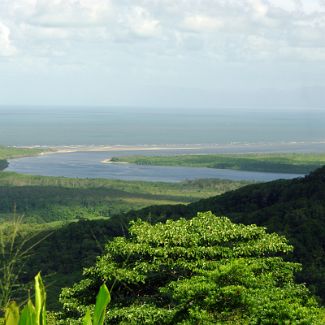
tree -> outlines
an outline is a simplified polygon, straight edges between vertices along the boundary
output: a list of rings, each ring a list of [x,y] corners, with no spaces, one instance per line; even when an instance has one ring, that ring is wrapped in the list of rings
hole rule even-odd
[[[199,214],[191,220],[182,219],[153,225],[139,220],[131,224],[129,238],[119,237],[107,244],[105,254],[97,260],[96,265],[83,271],[85,278],[71,288],[64,289],[61,295],[64,310],[63,318],[72,323],[72,319],[78,319],[85,313],[87,306],[94,303],[96,292],[104,280],[111,289],[112,303],[107,315],[109,324],[259,324],[291,323],[316,324],[324,321],[324,314],[305,286],[294,283],[294,273],[300,269],[300,264],[285,262],[281,256],[293,249],[287,242],[285,238],[276,234],[268,234],[264,228],[253,225],[248,226],[232,223],[227,217],[215,217],[212,212]]]

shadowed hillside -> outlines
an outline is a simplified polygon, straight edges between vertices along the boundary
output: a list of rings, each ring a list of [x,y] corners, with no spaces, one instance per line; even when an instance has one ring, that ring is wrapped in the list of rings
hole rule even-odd
[[[127,221],[138,217],[155,221],[171,218],[176,220],[180,217],[190,218],[200,211],[211,211],[216,214],[229,216],[233,221],[248,224],[254,223],[258,225],[266,226],[270,232],[277,232],[286,236],[295,247],[292,257],[293,260],[301,262],[305,269],[298,275],[298,280],[306,282],[324,299],[325,293],[325,166],[304,177],[292,180],[281,180],[260,184],[249,185],[237,190],[228,192],[224,194],[195,202],[188,205],[166,206],[155,206],[136,211],[132,211],[127,214]]]
[[[228,216],[233,221],[248,224],[254,223],[261,226],[266,226],[269,232],[276,232],[286,236],[295,248],[289,259],[303,263],[303,271],[298,274],[298,280],[307,283],[312,290],[324,300],[325,296],[325,243],[324,239],[325,227],[325,166],[303,178],[291,180],[280,180],[267,183],[250,185],[223,194],[186,205],[182,204],[174,205],[157,205],[123,214],[116,215],[107,220],[101,220],[83,221],[69,224],[58,229],[37,248],[37,253],[33,255],[28,264],[25,282],[41,267],[43,274],[54,274],[53,284],[57,293],[63,285],[69,285],[80,277],[81,267],[93,264],[96,256],[100,254],[106,242],[114,237],[127,235],[129,221],[139,218],[149,221],[153,223],[169,219],[190,218],[194,216],[200,211],[211,211],[215,214]],[[58,265],[65,265],[68,272],[67,274],[60,269]]]

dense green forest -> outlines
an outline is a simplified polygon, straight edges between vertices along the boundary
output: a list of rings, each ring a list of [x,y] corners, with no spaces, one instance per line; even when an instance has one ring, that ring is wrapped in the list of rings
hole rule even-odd
[[[255,184],[218,180],[201,180],[176,183],[158,183],[96,179],[72,179],[61,177],[48,177],[21,175],[4,171],[0,173],[0,226],[2,246],[10,236],[8,231],[13,219],[18,217],[22,220],[14,247],[18,247],[22,243],[24,248],[32,247],[15,270],[20,273],[17,281],[20,285],[13,293],[12,298],[26,297],[35,274],[41,271],[47,287],[49,310],[57,310],[61,308],[58,302],[58,297],[63,287],[71,287],[73,283],[81,280],[83,267],[90,267],[91,272],[85,275],[90,279],[98,279],[96,257],[102,255],[101,260],[107,259],[107,243],[121,240],[116,237],[129,238],[130,221],[141,219],[152,224],[185,218],[190,219],[194,217],[201,211],[210,211],[219,216],[225,215],[233,222],[249,225],[267,226],[267,232],[274,232],[287,237],[294,250],[288,249],[285,260],[302,263],[302,271],[298,271],[299,267],[291,270],[298,282],[307,283],[309,289],[324,301],[325,297],[325,243],[323,237],[325,230],[325,166],[302,178],[291,180],[281,180],[260,184]],[[285,303],[291,303],[306,309],[299,317],[312,316],[317,307],[315,302],[306,305],[309,294],[303,287],[297,288],[291,281],[289,276],[287,285],[293,289]],[[179,299],[177,292],[182,289],[172,285],[165,287],[166,283],[160,287],[152,288],[164,294],[162,299],[173,297],[173,311],[178,312],[178,303],[189,303]],[[252,308],[257,308],[252,299],[252,305],[238,305],[248,312],[244,316],[238,309],[235,315],[228,315],[233,321],[252,313]],[[155,296],[150,310],[141,309],[145,315],[160,314],[155,308],[166,308],[156,303],[160,298]],[[62,302],[66,305],[74,302],[75,286],[71,291],[65,291]],[[117,321],[123,313],[112,304],[112,320]],[[195,308],[202,308],[198,301],[203,294],[198,288]],[[247,275],[240,266],[238,275],[242,282]],[[197,317],[194,310],[186,310],[186,315]],[[234,293],[227,287],[227,292],[233,299]],[[230,282],[230,286],[243,285],[236,280],[235,284]],[[198,285],[190,277],[188,284]],[[77,287],[83,296],[83,284]],[[2,254],[0,261],[6,260],[6,254]],[[208,309],[213,307],[208,304],[203,307]],[[137,314],[132,306],[132,316]],[[209,311],[207,317],[215,317]],[[118,294],[124,295],[121,287]],[[252,296],[245,296],[246,302]],[[154,279],[161,274],[157,271]],[[130,303],[122,308],[130,308]],[[281,262],[279,268],[286,265]],[[214,296],[221,293],[214,291]],[[72,317],[68,312],[65,317]],[[131,254],[132,250],[124,250]],[[174,266],[179,271],[180,266]],[[264,291],[266,301],[268,296]],[[283,257],[280,249],[279,256]]]
[[[21,277],[22,283],[28,283],[38,271],[42,270],[44,277],[50,285],[49,292],[49,307],[57,308],[57,301],[60,290],[63,286],[71,284],[80,277],[83,266],[88,266],[95,262],[95,257],[101,253],[106,242],[111,238],[126,231],[120,221],[120,216],[131,209],[141,208],[153,204],[172,204],[187,203],[245,185],[248,183],[217,180],[202,180],[177,183],[156,183],[101,180],[86,180],[18,175],[4,172],[0,177],[0,209],[3,222],[13,217],[13,210],[18,215],[24,215],[24,233],[37,233],[36,241],[46,237],[33,251],[30,258],[26,262],[26,267]],[[19,185],[9,185],[14,183]]]
[[[52,291],[58,293],[62,284],[69,284],[79,278],[82,266],[88,266],[95,262],[95,257],[102,252],[107,240],[117,236],[126,235],[129,221],[139,218],[155,223],[161,221],[183,217],[189,218],[194,216],[199,211],[206,211],[210,210],[219,215],[228,215],[233,221],[248,224],[255,224],[267,226],[268,230],[286,235],[295,248],[294,252],[289,255],[291,260],[303,263],[303,271],[297,274],[297,279],[301,282],[306,282],[313,292],[325,299],[325,262],[325,252],[323,236],[325,229],[325,172],[324,168],[318,170],[304,178],[292,180],[282,180],[261,184],[254,184],[210,198],[201,200],[187,205],[157,205],[138,210],[133,210],[125,214],[118,214],[106,220],[83,220],[77,223],[70,223],[60,227],[40,245],[29,262],[25,276],[24,281],[32,277],[40,264],[46,275],[52,275]],[[53,307],[57,306],[55,301],[50,301]]]
[[[240,189],[217,196],[195,202],[188,205],[168,206],[155,206],[136,211],[132,211],[125,216],[127,220],[142,218],[146,220],[149,216],[151,220],[158,221],[169,219],[177,219],[181,217],[191,217],[200,211],[211,211],[218,215],[228,215],[232,221],[247,224],[255,224],[267,227],[269,231],[273,231],[286,236],[295,249],[290,258],[303,264],[303,269],[298,276],[298,280],[307,283],[324,301],[325,297],[325,243],[324,239],[325,227],[325,166],[302,178],[291,180],[280,180],[266,183],[249,185]]]
[[[104,280],[110,289],[112,299],[106,314],[107,324],[271,324],[323,324],[325,319],[325,309],[321,308],[305,286],[295,283],[294,275],[300,268],[299,264],[284,261],[283,257],[293,249],[284,237],[274,233],[269,235],[264,228],[253,225],[248,226],[232,223],[227,217],[217,217],[210,213],[201,213],[189,220],[182,219],[154,225],[139,220],[132,223],[129,229],[129,236],[117,237],[107,243],[104,250],[94,266],[84,270],[84,278],[72,287],[64,289],[61,295],[64,310],[58,314],[48,313],[48,324],[86,324],[80,320],[89,308],[93,310],[96,295]]]
[[[24,261],[24,269],[20,276],[20,283],[28,284],[38,271],[42,270],[45,279],[49,285],[49,308],[58,308],[57,301],[61,288],[72,283],[80,278],[83,266],[89,266],[95,262],[95,257],[101,253],[106,242],[117,234],[121,233],[120,223],[113,224],[108,222],[111,217],[122,215],[132,209],[137,209],[156,204],[170,204],[189,203],[247,185],[249,182],[236,182],[225,180],[199,180],[174,183],[111,180],[103,179],[71,179],[63,177],[49,177],[25,175],[5,171],[0,173],[0,225],[6,228],[14,216],[22,216],[21,239],[28,239],[26,245],[31,245],[35,242],[42,241],[30,253],[30,257]],[[28,153],[15,149],[15,155],[24,155]],[[2,157],[7,158],[13,153],[10,149]]]
[[[128,181],[97,179],[72,179],[61,177],[48,177],[24,175],[8,172],[0,172],[0,218],[10,218],[13,211],[24,215],[27,222],[48,222],[60,220],[64,221],[89,218],[108,217],[134,209],[156,204],[168,204],[187,203],[235,189],[248,184],[249,182],[221,180],[198,180],[175,183]]]
[[[301,266],[297,264],[283,261],[282,256],[293,249],[282,236],[266,233],[265,229],[254,225],[247,226],[232,223],[228,218],[216,216],[210,213],[201,213],[189,220],[182,219],[154,225],[141,221],[133,222],[129,230],[130,237],[117,237],[106,245],[104,254],[98,259],[96,265],[85,270],[83,280],[68,289],[63,290],[61,297],[64,309],[61,317],[69,324],[78,324],[72,320],[83,317],[87,307],[94,304],[96,293],[104,280],[111,291],[112,300],[107,312],[107,324],[287,324],[322,324],[325,315],[305,287],[294,283],[294,274]]]
[[[133,163],[141,165],[183,166],[194,167],[205,167],[221,169],[228,169],[252,171],[288,173],[306,174],[325,164],[325,155],[323,154],[310,153],[306,154],[300,153],[286,153],[282,154],[276,153],[267,154],[263,153],[257,153],[255,154],[202,154],[190,155],[156,156],[140,156],[118,157],[112,157],[111,162],[123,162]]]

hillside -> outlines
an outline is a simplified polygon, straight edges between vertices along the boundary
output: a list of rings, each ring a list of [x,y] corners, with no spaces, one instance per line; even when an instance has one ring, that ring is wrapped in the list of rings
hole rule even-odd
[[[50,219],[73,220],[82,211],[81,219],[107,211],[111,218],[104,220],[88,220],[59,225],[53,230],[45,225],[39,236],[52,232],[51,236],[42,242],[33,253],[25,268],[23,282],[28,282],[41,268],[44,276],[51,275],[50,290],[55,298],[62,287],[80,279],[81,268],[95,262],[95,257],[101,253],[106,241],[114,237],[126,234],[130,219],[140,218],[153,222],[183,217],[190,218],[200,211],[210,210],[217,215],[226,215],[236,222],[266,226],[270,232],[277,232],[286,236],[296,249],[290,258],[303,264],[303,270],[298,276],[298,280],[307,283],[312,290],[325,300],[325,244],[324,240],[325,226],[325,166],[303,178],[291,180],[281,180],[260,184],[254,184],[231,190],[232,184],[199,181],[180,184],[165,184],[162,189],[159,184],[147,184],[140,182],[127,182],[98,180],[97,188],[92,188],[89,180],[77,180],[26,176],[8,173],[1,173],[3,212],[9,213],[13,200],[17,202],[17,211],[33,215],[52,215]],[[122,193],[127,193],[128,201],[120,200],[118,203],[125,208],[125,204],[129,203],[128,208],[136,209],[136,201],[146,198],[147,205],[154,198],[156,205],[125,213],[117,213],[112,216],[111,211],[115,204],[113,199],[120,197]],[[160,205],[175,196],[174,203],[181,198],[187,203],[184,199],[197,191],[196,203]],[[206,195],[210,193],[218,193],[221,186],[224,191],[228,186],[229,192],[206,199],[200,199],[199,195]],[[56,307],[56,297],[50,305]],[[134,197],[130,205],[129,196]],[[61,213],[65,218],[58,218]],[[195,200],[194,194],[190,199]],[[65,265],[63,269],[58,265]],[[72,209],[71,215],[67,214]]]
[[[140,218],[158,221],[170,218],[175,219],[182,217],[191,217],[200,211],[211,211],[215,214],[229,216],[233,221],[248,224],[255,224],[268,227],[268,231],[284,234],[294,246],[295,250],[291,258],[303,264],[303,271],[298,275],[298,280],[308,283],[313,290],[325,300],[325,241],[324,237],[325,231],[325,166],[304,177],[292,180],[280,180],[267,183],[249,185],[237,190],[231,191],[221,195],[201,200],[187,205],[168,206],[170,205],[149,207],[138,211],[133,211],[127,214],[126,219]]]
[[[44,275],[54,274],[52,289],[58,294],[62,286],[70,284],[80,278],[80,271],[83,266],[91,265],[95,260],[95,256],[101,254],[106,241],[117,236],[126,236],[129,221],[139,218],[152,222],[163,221],[167,219],[178,219],[182,217],[190,218],[200,211],[211,211],[217,215],[227,215],[234,221],[249,225],[253,223],[267,227],[269,232],[275,232],[286,235],[295,248],[289,259],[303,263],[303,270],[298,276],[299,281],[306,282],[313,291],[325,301],[325,243],[324,239],[325,227],[325,167],[324,167],[303,178],[291,180],[280,180],[267,183],[250,185],[216,196],[207,199],[203,199],[187,205],[182,204],[174,205],[156,205],[113,216],[108,220],[91,220],[68,224],[59,228],[47,239],[38,246],[37,251],[29,261],[24,280],[27,281],[41,266]],[[66,264],[65,271],[56,266]],[[51,305],[55,307],[57,302],[51,300]]]
[[[84,266],[89,266],[95,262],[97,256],[101,254],[106,242],[113,237],[124,232],[121,228],[119,218],[108,219],[115,215],[120,216],[132,209],[138,209],[155,204],[185,204],[239,187],[248,183],[218,180],[200,180],[171,183],[132,181],[125,181],[101,179],[78,179],[59,177],[48,177],[24,175],[8,172],[0,172],[0,225],[7,228],[14,215],[23,216],[23,230],[27,238],[37,235],[35,241],[41,240],[27,259],[20,277],[20,283],[25,284],[32,280],[35,274],[41,270],[45,280],[49,284],[48,293],[48,306],[52,309],[57,308],[57,299],[62,287],[70,285],[79,279]]]

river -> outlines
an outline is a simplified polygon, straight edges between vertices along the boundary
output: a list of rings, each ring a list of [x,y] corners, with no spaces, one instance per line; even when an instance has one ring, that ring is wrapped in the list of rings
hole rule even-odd
[[[34,157],[28,157],[9,160],[9,166],[6,170],[24,174],[48,176],[60,176],[72,178],[99,178],[129,180],[176,182],[187,180],[215,178],[213,179],[245,180],[263,182],[278,179],[290,179],[303,176],[299,174],[271,173],[259,172],[242,171],[222,169],[183,167],[149,166],[120,163],[103,163],[103,161],[113,157],[138,154],[141,155],[153,155],[162,154],[162,150],[138,151],[126,150],[128,151],[105,151],[57,153],[47,154]],[[164,150],[163,155],[184,153],[184,150]],[[187,153],[191,153],[191,150],[186,150]]]

